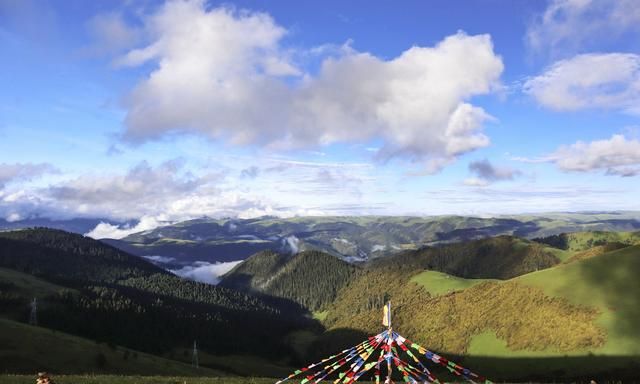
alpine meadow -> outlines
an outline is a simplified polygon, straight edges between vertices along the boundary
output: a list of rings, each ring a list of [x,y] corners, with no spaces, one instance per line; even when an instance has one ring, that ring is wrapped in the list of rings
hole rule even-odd
[[[447,0],[384,2],[347,1],[159,0],[89,2],[80,0],[0,0],[0,384],[333,384],[556,383],[636,383],[640,378],[640,1],[633,0]]]

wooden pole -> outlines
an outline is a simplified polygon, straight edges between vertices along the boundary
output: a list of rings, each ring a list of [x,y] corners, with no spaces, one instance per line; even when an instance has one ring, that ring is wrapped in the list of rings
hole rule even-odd
[[[387,353],[388,353],[389,356],[391,353],[391,348],[393,340],[392,335],[391,310],[391,303],[390,300],[387,304],[388,308],[387,307],[388,314],[387,318],[388,324],[388,345],[389,349]],[[387,358],[387,366],[388,372],[387,379],[385,383],[385,384],[389,384],[393,382],[391,381],[392,371],[392,367],[391,358],[390,360],[388,355]]]

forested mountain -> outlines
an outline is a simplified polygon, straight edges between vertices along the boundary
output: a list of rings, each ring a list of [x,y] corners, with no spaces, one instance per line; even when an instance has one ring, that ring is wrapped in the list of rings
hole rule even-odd
[[[87,237],[58,230],[43,228],[31,230],[21,230],[6,232],[0,232],[0,265],[50,279],[57,280],[63,279],[97,282],[114,282],[131,277],[149,276],[158,273],[167,275],[165,271],[139,258]]]
[[[510,236],[499,236],[496,237],[435,247],[429,247],[413,251],[407,251],[386,259],[377,260],[373,263],[383,268],[398,268],[411,271],[420,270],[434,270],[465,278],[484,278],[507,279],[538,270],[551,267],[559,263],[558,252],[552,248],[538,243]]]
[[[50,229],[34,229],[0,233],[0,267],[16,273],[0,275],[0,305],[8,316],[24,322],[28,317],[28,305],[33,295],[22,290],[16,274],[35,276],[40,280],[58,288],[40,296],[38,320],[41,325],[96,340],[117,344],[152,353],[169,353],[178,348],[188,347],[196,339],[203,350],[213,353],[235,353],[261,355],[271,358],[276,355],[281,359],[292,355],[283,340],[289,332],[301,329],[317,329],[317,325],[305,316],[306,311],[296,304],[282,299],[256,296],[220,287],[184,280],[160,269],[141,259],[89,238]]]
[[[226,287],[249,292],[258,292],[269,295],[293,300],[311,310],[318,310],[326,306],[334,300],[338,291],[346,285],[355,272],[354,266],[325,253],[314,251],[305,251],[294,255],[280,254],[269,251],[265,251],[252,256],[225,275],[220,285]]]

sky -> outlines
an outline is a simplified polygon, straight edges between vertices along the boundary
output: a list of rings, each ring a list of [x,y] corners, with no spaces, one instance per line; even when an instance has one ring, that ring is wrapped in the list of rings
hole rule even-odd
[[[135,228],[104,227],[105,231],[134,231],[201,216],[234,217],[325,215],[496,215],[559,211],[640,210],[640,9],[636,0],[466,1],[251,1],[223,2],[199,0],[169,1],[0,0],[0,218],[12,221],[33,217],[63,218],[92,217],[138,222]]]

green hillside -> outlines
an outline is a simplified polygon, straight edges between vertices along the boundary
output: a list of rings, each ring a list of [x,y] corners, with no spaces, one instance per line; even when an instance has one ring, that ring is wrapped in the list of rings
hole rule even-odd
[[[571,263],[560,265],[552,269],[529,274],[518,278],[517,282],[541,288],[548,296],[565,298],[574,304],[596,308],[600,314],[596,322],[607,331],[607,342],[601,348],[590,350],[594,353],[612,355],[640,355],[640,289],[637,276],[640,271],[640,246],[630,246],[595,257]]]
[[[559,249],[573,251],[584,251],[592,248],[596,246],[602,246],[608,244],[633,245],[640,244],[640,232],[614,232],[593,231],[589,232],[584,232],[564,233],[556,235],[535,239],[536,241],[550,245]]]
[[[49,329],[32,326],[0,318],[0,372],[31,373],[42,371],[70,374],[99,373],[125,374],[134,375],[154,373],[158,375],[170,375],[193,376],[205,375],[210,376],[221,376],[222,372],[206,368],[196,369],[187,364],[116,346],[111,346]]]
[[[121,270],[115,263],[100,261],[117,270],[86,274],[79,265],[75,276],[89,276],[92,280],[46,279],[49,273],[31,274],[28,243],[0,237],[0,249],[7,241],[21,259],[21,271],[14,270],[16,254],[0,253],[0,304],[22,308],[11,315],[24,321],[28,314],[27,305],[31,297],[40,297],[43,324],[50,327],[187,362],[190,341],[198,338],[203,362],[210,367],[237,373],[247,368],[259,375],[282,375],[289,365],[300,365],[332,353],[381,330],[381,308],[388,299],[392,301],[394,329],[413,340],[498,380],[578,380],[587,377],[628,379],[640,364],[640,304],[640,288],[636,276],[640,270],[640,245],[630,245],[637,235],[596,233],[564,234],[568,247],[559,247],[554,238],[532,241],[511,236],[502,236],[407,251],[354,266],[323,252],[305,251],[293,255],[262,251],[237,266],[224,277],[220,287],[185,281],[165,272],[153,274],[141,267]],[[308,313],[293,301],[312,311],[315,318],[322,321],[324,332]],[[155,334],[168,335],[159,341]]]
[[[285,340],[289,333],[305,329],[318,329],[317,323],[308,317],[308,312],[295,303],[281,299],[257,296],[224,288],[182,279],[162,270],[143,260],[91,239],[55,230],[35,229],[0,233],[0,306],[3,315],[21,321],[28,319],[29,303],[33,297],[38,297],[38,321],[41,326],[87,338],[159,355],[169,354],[178,349],[188,347],[197,339],[203,353],[236,355],[259,356],[279,362],[291,358],[293,352]]]
[[[202,376],[196,377],[174,376],[126,376],[125,375],[56,375],[54,378],[56,384],[273,384],[274,378],[260,378],[230,377],[206,377]],[[35,375],[0,375],[0,381],[4,384],[33,384]]]
[[[481,283],[495,280],[487,279],[467,279],[458,277],[435,271],[425,271],[413,276],[410,281],[418,284],[424,287],[431,295],[436,296],[466,289]]]
[[[256,254],[237,266],[224,276],[220,285],[226,287],[246,291],[254,291],[269,295],[293,300],[313,311],[321,309],[334,300],[338,291],[348,283],[356,268],[352,265],[340,260],[333,256],[321,252],[311,251],[305,251],[292,256],[279,254],[268,251]]]
[[[165,271],[139,258],[89,238],[57,230],[41,228],[37,229],[0,232],[0,266],[26,272],[38,276],[45,276],[49,279],[112,282],[122,279],[139,276],[147,276],[158,273],[167,275]]]
[[[534,259],[548,260],[543,254],[549,250],[515,239],[497,238],[490,241],[493,250],[503,250],[505,240],[510,242],[512,249],[504,252],[490,252],[495,258],[499,254],[513,258],[516,254],[521,263],[490,261],[478,250],[487,246],[486,240],[399,255],[373,264],[361,272],[340,292],[336,301],[330,306],[324,324],[331,330],[349,329],[369,335],[380,330],[381,305],[390,298],[394,309],[394,328],[413,340],[449,355],[463,356],[462,360],[487,368],[486,372],[502,378],[530,378],[544,372],[558,378],[606,372],[614,377],[628,377],[630,367],[640,363],[640,333],[637,326],[640,322],[640,288],[636,276],[640,269],[640,245],[606,251],[605,246],[596,246],[589,257],[567,250],[565,263],[557,261],[545,269],[521,274],[511,278],[504,278],[514,272],[531,267]],[[468,279],[459,275],[485,276],[492,265],[497,268],[492,274],[503,279]],[[426,264],[460,274],[456,276],[433,270],[419,270],[414,266]],[[474,265],[473,255],[488,264],[483,268]],[[468,269],[460,268],[455,258],[464,258]],[[531,248],[527,251],[518,248],[524,245]]]
[[[17,295],[26,297],[41,298],[56,294],[65,288],[59,285],[53,284],[44,280],[35,277],[31,275],[14,270],[5,268],[0,268],[0,284],[4,287],[3,291],[7,291],[7,288],[11,287],[11,290]]]
[[[510,236],[499,236],[497,237],[434,247],[430,247],[415,251],[404,252],[389,258],[380,260],[372,264],[377,268],[402,269],[409,273],[419,270],[434,270],[461,277],[479,279],[507,279],[530,272],[551,267],[558,264],[561,260],[558,250],[542,244]]]

